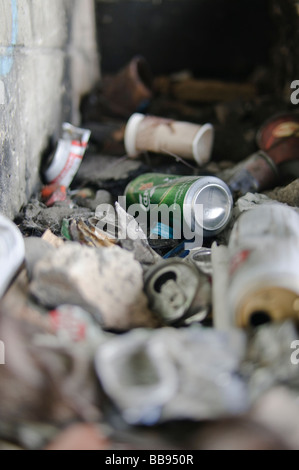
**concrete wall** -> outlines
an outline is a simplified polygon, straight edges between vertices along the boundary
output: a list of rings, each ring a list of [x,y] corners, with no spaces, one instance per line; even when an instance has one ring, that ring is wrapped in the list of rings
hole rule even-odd
[[[38,181],[39,175],[40,157],[51,135],[58,138],[62,121],[68,120],[78,125],[80,119],[78,108],[81,95],[90,89],[99,76],[99,71],[95,33],[94,0],[0,0],[0,211],[12,218],[31,195]]]

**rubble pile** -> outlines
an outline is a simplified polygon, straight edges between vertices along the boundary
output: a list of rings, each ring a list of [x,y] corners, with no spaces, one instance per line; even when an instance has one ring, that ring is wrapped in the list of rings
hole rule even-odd
[[[299,214],[298,194],[299,116],[286,100],[261,95],[254,83],[237,84],[198,80],[185,73],[169,77],[152,77],[146,59],[137,57],[115,76],[106,77],[100,85],[81,101],[82,122],[80,129],[65,123],[56,149],[42,161],[40,186],[13,223],[0,216],[1,269],[0,368],[0,449],[211,449],[215,448],[282,449],[299,449],[299,331],[299,270],[298,266]]]

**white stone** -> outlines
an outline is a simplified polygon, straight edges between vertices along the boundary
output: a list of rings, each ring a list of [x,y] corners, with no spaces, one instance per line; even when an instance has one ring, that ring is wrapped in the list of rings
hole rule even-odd
[[[94,315],[98,322],[106,329],[127,330],[136,327],[146,326],[150,327],[157,323],[147,306],[147,299],[143,291],[143,284],[142,269],[139,263],[135,261],[132,254],[118,247],[112,248],[94,248],[84,247],[75,243],[66,243],[65,245],[46,256],[35,266],[33,273],[33,281],[30,287],[31,293],[43,304],[49,307],[55,307],[62,304],[70,304],[79,305]]]

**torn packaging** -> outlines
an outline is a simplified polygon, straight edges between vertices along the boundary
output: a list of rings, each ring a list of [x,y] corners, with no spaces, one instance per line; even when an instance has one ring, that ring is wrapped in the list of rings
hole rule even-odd
[[[125,211],[120,204],[116,203],[116,211],[118,218],[119,229],[121,233],[125,234],[126,238],[121,240],[120,241],[122,248],[123,248],[134,253],[134,258],[138,261],[143,265],[152,265],[156,263],[161,260],[161,257],[151,248],[149,244],[146,236],[144,232],[141,227],[134,218],[134,217],[125,212]]]
[[[241,331],[236,331],[225,334],[197,326],[190,328],[161,328],[156,330],[138,329],[118,336],[99,346],[95,356],[95,366],[97,374],[106,393],[121,412],[125,421],[131,424],[152,425],[156,423],[182,419],[203,420],[227,415],[243,413],[247,407],[247,396],[246,387],[237,372],[245,350],[245,337]]]

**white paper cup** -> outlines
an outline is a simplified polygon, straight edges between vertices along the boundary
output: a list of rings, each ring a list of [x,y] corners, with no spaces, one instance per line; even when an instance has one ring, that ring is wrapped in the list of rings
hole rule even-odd
[[[126,151],[129,157],[133,158],[137,157],[140,153],[148,151],[158,153],[172,154],[187,159],[193,159],[200,166],[210,161],[214,139],[214,127],[210,124],[199,125],[191,123],[152,116],[148,116],[138,113],[134,113],[128,121],[125,132],[125,145]]]

